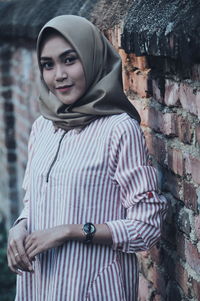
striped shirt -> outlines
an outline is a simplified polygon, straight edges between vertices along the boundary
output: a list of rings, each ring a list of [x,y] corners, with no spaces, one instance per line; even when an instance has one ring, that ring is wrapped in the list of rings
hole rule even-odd
[[[155,169],[148,164],[147,153],[144,137],[137,122],[125,113],[97,119],[91,123],[81,131],[74,129],[67,132],[61,129],[55,131],[52,122],[40,116],[33,125],[29,143],[29,156],[23,186],[26,191],[24,200],[25,206],[19,218],[28,218],[28,229],[30,233],[64,224],[82,224],[89,222],[97,224],[106,223],[112,233],[113,245],[111,246],[93,244],[87,245],[77,241],[70,241],[59,247],[51,249],[38,255],[33,265],[35,272],[31,274],[23,271],[23,276],[17,276],[17,286],[16,301],[131,301],[137,301],[138,279],[138,266],[135,252],[144,251],[153,246],[160,236],[161,227],[166,211],[166,199],[158,193],[156,174]]]

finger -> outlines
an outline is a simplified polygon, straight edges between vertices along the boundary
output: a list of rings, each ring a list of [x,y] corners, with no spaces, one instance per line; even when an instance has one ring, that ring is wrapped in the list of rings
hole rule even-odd
[[[12,266],[11,259],[9,253],[9,251],[7,255],[8,265],[9,269],[16,274],[20,275],[21,277],[22,273],[22,272],[16,269]]]
[[[31,246],[26,252],[29,259],[30,260],[32,261],[35,260],[35,257],[39,252],[38,248],[35,246]]]
[[[27,251],[33,244],[34,243],[30,240],[32,239],[27,239],[29,240],[25,240],[25,249],[26,253]]]
[[[20,257],[20,253],[18,249],[18,247],[15,240],[11,241],[9,250],[11,259],[12,266],[16,269],[18,268],[19,269],[23,271],[29,271],[28,267],[27,267],[21,259]]]
[[[41,252],[37,249],[35,249],[33,250],[29,253],[29,256],[30,260],[34,261],[35,260],[35,256]]]
[[[33,268],[31,262],[28,257],[25,250],[24,246],[22,242],[19,242],[17,247],[19,254],[20,262],[22,266],[23,264],[23,267],[30,271],[33,271]]]
[[[16,245],[16,243],[14,239],[13,239],[9,242],[8,253],[9,254],[11,261],[12,267],[16,268],[14,269],[19,268],[23,270],[23,267],[19,264],[21,263],[18,263],[16,259],[18,252]]]
[[[12,252],[8,251],[8,258],[7,256],[8,260],[8,265],[11,271],[15,273],[16,274],[20,275],[20,276],[22,275],[22,271],[20,271],[18,266],[17,265],[16,261],[12,254]]]

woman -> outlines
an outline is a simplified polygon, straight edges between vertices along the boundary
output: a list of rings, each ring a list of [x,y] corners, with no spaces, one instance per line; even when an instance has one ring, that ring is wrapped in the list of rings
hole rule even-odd
[[[25,207],[14,226],[10,231],[8,249],[8,262],[12,271],[18,274],[16,300],[42,300],[77,301],[82,300],[101,301],[130,301],[137,300],[138,274],[136,252],[149,249],[160,237],[160,230],[166,210],[166,199],[158,194],[156,176],[154,168],[148,165],[146,148],[144,138],[139,127],[139,115],[123,93],[121,77],[121,61],[118,55],[98,29],[84,18],[67,15],[54,18],[45,25],[39,34],[37,46],[38,61],[41,74],[41,92],[39,100],[41,115],[33,125],[29,143],[29,157],[23,185],[26,192],[24,200]]]

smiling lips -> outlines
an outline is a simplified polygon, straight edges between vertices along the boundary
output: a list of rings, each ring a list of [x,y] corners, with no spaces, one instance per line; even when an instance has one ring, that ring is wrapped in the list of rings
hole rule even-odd
[[[70,90],[70,89],[73,85],[74,84],[70,85],[60,86],[56,87],[56,91],[57,90],[60,92],[66,92]]]

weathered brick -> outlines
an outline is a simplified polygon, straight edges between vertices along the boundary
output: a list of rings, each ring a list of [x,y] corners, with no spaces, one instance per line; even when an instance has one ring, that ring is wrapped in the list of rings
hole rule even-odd
[[[197,300],[200,300],[200,281],[196,281],[195,279],[192,279],[192,285],[195,296]]]
[[[182,151],[179,149],[172,148],[168,148],[168,167],[175,173],[181,176],[183,175],[184,171],[184,161]]]
[[[186,153],[187,154],[184,154],[186,160],[185,163],[185,170],[187,174],[191,174],[192,178],[193,179],[195,183],[200,184],[200,159],[195,157],[193,157]]]
[[[179,262],[176,263],[175,272],[175,278],[179,285],[186,295],[188,295],[189,291],[188,293],[189,286],[188,288],[188,276],[187,272]]]
[[[127,58],[128,55],[127,54],[121,47],[118,52],[122,60],[122,64],[124,68],[124,64],[125,65],[128,63]]]
[[[176,114],[174,113],[164,113],[166,114],[162,114],[163,120],[163,122],[160,122],[163,127],[162,130],[163,134],[165,134],[167,136],[175,136],[176,134]]]
[[[176,121],[176,131],[175,129],[176,134],[179,138],[181,142],[191,144],[192,140],[192,137],[193,131],[191,123],[185,118],[181,116],[177,116]]]
[[[138,297],[138,301],[144,301],[148,300],[149,292],[149,291],[152,287],[152,285],[147,279],[146,280],[142,274],[140,274],[139,279],[139,288]]]
[[[165,87],[165,82],[164,78],[160,77],[159,78],[153,79],[151,80],[152,88],[152,94],[154,99],[161,103],[165,102],[164,101]]]
[[[143,98],[144,97],[149,97],[148,79],[148,75],[149,71],[143,71],[138,70],[134,71],[131,71],[127,73],[128,78],[129,82],[129,89],[134,92],[138,94],[139,96]]]
[[[189,236],[189,235],[191,231],[191,227],[189,213],[184,209],[182,209],[179,214],[178,221],[178,223],[179,229],[187,235]]]
[[[163,260],[163,256],[161,247],[160,246],[160,242],[158,242],[155,246],[150,249],[150,255],[153,261],[158,265],[160,265],[161,264]]]
[[[199,215],[195,217],[195,233],[199,241],[200,239],[200,213]]]
[[[156,107],[150,106],[146,106],[143,108],[143,112],[141,112],[142,118],[142,124],[145,126],[147,126],[154,130],[156,132],[157,132],[161,133],[163,130],[163,113],[155,108]]]
[[[165,298],[166,297],[165,293],[166,285],[166,278],[164,272],[155,265],[154,265],[149,268],[149,272],[148,279],[153,282],[153,287],[157,289],[155,290]]]
[[[198,125],[197,124],[195,128],[196,140],[200,146],[200,124],[199,124]]]
[[[192,184],[188,182],[184,181],[183,184],[183,196],[184,194],[183,200],[187,208],[188,208],[196,212],[197,214],[198,209],[198,205],[197,201],[198,197],[197,196],[196,189],[193,184]]]
[[[200,274],[200,253],[198,251],[197,246],[192,244],[190,241],[186,240],[185,247],[185,253],[187,262],[197,274]]]
[[[145,70],[149,68],[148,65],[147,59],[146,56],[137,56],[133,53],[129,54],[128,53],[127,60],[131,66],[135,67],[136,68],[144,71]]]
[[[171,80],[166,79],[165,86],[165,90],[164,101],[167,106],[178,106],[180,105],[179,94],[179,85],[178,83]]]
[[[195,89],[191,86],[185,83],[181,83],[180,85],[179,96],[182,107],[187,111],[193,114],[198,115],[199,118],[200,116],[200,91],[199,91]]]
[[[153,136],[153,153],[155,157],[160,164],[164,164],[166,159],[166,143],[164,139],[158,136]]]

